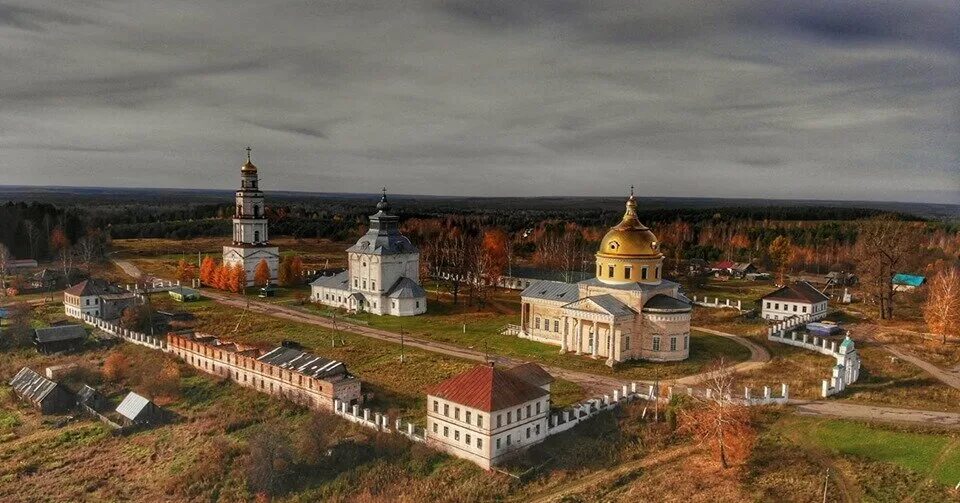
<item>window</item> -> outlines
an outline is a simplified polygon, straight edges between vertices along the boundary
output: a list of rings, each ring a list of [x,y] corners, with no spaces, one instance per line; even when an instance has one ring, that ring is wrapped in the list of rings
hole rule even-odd
[[[648,276],[648,268],[645,266],[641,268],[641,278],[642,280],[646,280]]]
[[[532,406],[528,404],[526,407],[526,414],[528,418],[531,416],[531,408]]]
[[[362,288],[365,289],[366,289],[366,280],[365,278],[362,282]]]
[[[482,438],[478,437],[477,440],[477,448],[482,448]]]
[[[446,426],[444,426],[443,429],[443,435],[444,437],[448,437],[449,435],[449,428]]]
[[[766,303],[766,307],[768,310],[771,306],[771,302],[767,301]]]
[[[553,331],[557,333],[559,333],[559,320],[554,320],[553,323]]]
[[[512,442],[511,441],[511,434],[508,434],[506,437],[506,442],[507,446],[510,446]]]
[[[371,290],[376,290],[376,284],[374,280],[371,280]]]
[[[458,441],[459,441],[460,437],[460,432],[459,430],[455,430],[454,433],[454,439]]]
[[[653,351],[660,351],[660,338],[658,337],[653,337]]]
[[[436,433],[438,432],[438,425],[435,421],[433,424],[433,432]]]
[[[527,427],[526,430],[526,438],[529,439],[530,437],[531,431],[530,427]]]
[[[498,428],[502,426],[502,416],[503,415],[499,414],[497,416],[497,422],[496,420],[497,428]]]
[[[496,449],[498,449],[498,451],[501,447],[501,440],[502,439],[498,438],[496,440]]]
[[[506,420],[507,424],[510,424],[512,421],[512,411],[508,411]]]
[[[483,427],[483,418],[482,416],[478,414],[477,419],[477,426],[479,427]]]
[[[538,402],[536,404],[536,414],[540,414],[541,410],[541,404],[542,403]]]
[[[540,434],[540,426],[538,423],[535,427],[535,433],[538,437]]]
[[[254,242],[259,242],[260,240],[260,235],[259,231],[254,231]]]
[[[774,308],[774,309],[779,310],[780,306],[780,304],[779,303],[775,303]]]
[[[670,351],[676,351],[677,349],[677,338],[675,337],[671,337],[670,342]]]
[[[625,336],[624,345],[624,350],[630,350],[630,336]]]
[[[359,280],[355,278],[354,279],[354,288],[359,287]]]
[[[420,306],[420,302],[418,301],[416,301],[416,308],[419,308]]]
[[[805,305],[802,309],[803,314],[804,313],[807,313],[808,309],[807,305],[806,307]]]
[[[798,311],[798,307],[797,305],[793,305],[793,312],[797,312]]]
[[[538,315],[535,319],[535,328],[539,330],[540,326],[541,321],[539,316]]]
[[[449,417],[449,404],[444,404],[443,409],[443,415]]]
[[[438,412],[439,410],[439,402],[436,400],[434,400],[433,405],[433,410],[434,412]]]
[[[689,346],[689,335],[685,335],[684,338],[683,350],[688,350]]]
[[[612,278],[614,276],[615,266],[611,265],[609,266],[608,267],[608,277]]]
[[[465,443],[468,445],[472,444],[471,443],[471,435],[469,434],[465,434]]]
[[[628,266],[627,265],[624,269],[624,278],[626,279],[630,279],[631,277],[632,271],[632,267]]]
[[[598,277],[602,275],[602,268],[601,264],[598,263],[597,266],[597,271],[596,273]]]
[[[469,411],[465,411],[465,422],[469,424],[471,421],[471,412]]]
[[[454,412],[454,418],[457,420],[461,419],[460,418],[460,409],[459,407],[455,407]]]

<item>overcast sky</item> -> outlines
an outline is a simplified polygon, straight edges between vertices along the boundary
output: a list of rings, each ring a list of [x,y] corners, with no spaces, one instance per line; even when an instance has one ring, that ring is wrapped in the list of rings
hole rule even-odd
[[[960,1],[858,1],[577,1],[559,0],[314,1],[0,0],[0,184],[234,188],[249,143],[265,189],[374,193],[382,184],[399,193],[467,195],[618,195],[635,183],[639,195],[848,199],[960,202]]]

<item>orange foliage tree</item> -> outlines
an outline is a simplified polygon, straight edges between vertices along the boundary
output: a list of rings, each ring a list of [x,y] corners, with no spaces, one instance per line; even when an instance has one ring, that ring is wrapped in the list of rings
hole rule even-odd
[[[291,285],[297,285],[303,282],[304,274],[304,267],[302,259],[299,255],[292,256],[290,267],[290,279]]]
[[[128,375],[131,363],[128,357],[122,352],[115,350],[106,357],[103,367],[103,372],[104,376],[108,381],[117,382],[123,379]]]
[[[692,406],[679,411],[680,426],[679,431],[691,435],[696,442],[708,448],[716,455],[719,462],[724,469],[743,462],[749,457],[756,440],[756,434],[749,406],[734,402],[730,397],[736,394],[734,373],[723,371],[724,363],[721,359],[713,365],[710,373],[714,376],[709,383],[711,390],[711,397],[700,401]]]
[[[242,264],[236,264],[233,266],[228,266],[226,274],[226,283],[223,289],[236,293],[241,293],[246,285],[247,278],[246,277],[246,272]]]
[[[292,269],[292,262],[290,256],[286,256],[281,258],[279,266],[278,275],[278,282],[280,285],[287,286],[291,283]]]
[[[253,282],[255,286],[261,287],[266,286],[270,283],[270,270],[269,265],[265,259],[261,259],[255,269]]]
[[[211,257],[208,256],[203,259],[200,270],[200,277],[202,284],[210,286],[215,286],[215,274],[217,266],[216,261]]]
[[[178,264],[176,275],[177,280],[178,280],[182,283],[187,283],[192,281],[195,276],[195,269],[192,264],[188,263],[185,259],[181,259]]]
[[[771,260],[776,268],[778,276],[778,284],[785,285],[786,272],[793,254],[793,247],[789,238],[785,236],[777,236],[769,246],[768,253]]]
[[[956,335],[960,333],[960,270],[956,267],[941,267],[931,281],[928,288],[928,297],[923,309],[924,318],[931,333],[939,335],[942,344],[946,344],[948,334]]]
[[[506,270],[508,265],[508,238],[505,232],[498,228],[495,228],[484,231],[482,245],[482,258],[486,263],[485,271],[487,276],[485,280],[492,284],[496,283]]]

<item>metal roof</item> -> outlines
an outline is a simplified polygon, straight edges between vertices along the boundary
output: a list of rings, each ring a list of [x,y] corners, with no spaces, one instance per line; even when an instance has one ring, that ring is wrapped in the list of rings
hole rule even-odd
[[[151,404],[150,400],[134,392],[129,392],[118,406],[116,412],[122,416],[134,422],[140,414]]]
[[[60,326],[49,327],[34,329],[36,343],[44,343],[85,338],[87,334],[86,330],[81,325],[64,325]]]
[[[896,285],[901,285],[919,287],[924,283],[926,278],[923,276],[900,273],[894,275],[892,279],[892,283]]]
[[[349,252],[378,255],[385,255],[418,253],[418,249],[411,243],[409,239],[401,234],[398,227],[398,217],[388,214],[381,210],[370,217],[370,229],[354,245],[346,250]]]
[[[419,298],[423,298],[426,296],[426,292],[421,286],[411,279],[406,277],[400,277],[397,281],[385,294],[388,297],[394,299]]]
[[[506,372],[531,384],[539,387],[555,382],[555,378],[537,364],[532,362],[527,362],[506,370]]]
[[[87,296],[108,294],[123,293],[127,291],[109,284],[106,280],[95,278],[90,278],[68,288],[63,292],[65,293],[77,296]]]
[[[595,306],[601,311],[616,317],[621,316],[635,316],[636,312],[617,298],[609,294],[603,294],[599,295],[587,297],[570,303],[563,306],[562,308],[585,311],[596,311],[590,307]]]
[[[321,357],[296,349],[280,346],[259,357],[258,361],[286,369],[315,378],[321,378],[347,374],[346,365],[342,362]]]
[[[501,410],[549,395],[547,391],[505,371],[499,370],[488,364],[480,364],[472,369],[443,381],[427,389],[427,394],[482,411],[489,412]]]
[[[570,278],[573,281],[580,281],[593,277],[594,273],[585,271],[559,271],[555,270],[530,267],[514,266],[510,274],[505,276],[519,279],[536,280],[562,281],[566,278]]]
[[[576,284],[554,281],[540,280],[532,283],[519,294],[522,297],[543,299],[545,300],[570,302],[579,299],[579,288]]]
[[[638,291],[661,290],[667,287],[674,287],[679,285],[671,280],[661,279],[660,283],[654,284],[649,284],[638,282],[634,282],[618,284],[611,284],[605,283],[597,278],[592,278],[578,283],[578,285],[595,286],[604,288],[631,291]]]
[[[648,300],[643,307],[643,311],[687,311],[691,310],[691,304],[680,299],[663,294],[657,294]]]
[[[829,298],[822,293],[816,288],[806,281],[798,281],[794,283],[783,287],[760,298],[763,300],[768,299],[772,300],[799,301],[813,304],[829,300]]]
[[[343,290],[348,290],[349,276],[348,271],[343,271],[330,276],[320,276],[310,284],[313,286],[317,286],[327,288]]]
[[[23,367],[11,380],[10,385],[17,394],[30,400],[36,402],[40,402],[55,389],[59,384],[46,378],[27,367]]]

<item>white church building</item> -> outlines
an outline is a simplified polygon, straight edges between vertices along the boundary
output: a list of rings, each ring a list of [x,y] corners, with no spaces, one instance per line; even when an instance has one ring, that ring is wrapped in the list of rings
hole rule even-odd
[[[264,195],[258,185],[259,181],[257,167],[250,161],[250,150],[247,146],[247,161],[241,168],[241,187],[236,193],[236,204],[233,222],[233,234],[232,245],[223,247],[223,264],[229,266],[241,263],[246,271],[247,285],[253,285],[256,266],[265,259],[270,269],[270,282],[277,282],[279,267],[279,248],[269,244],[268,225],[264,207]]]
[[[348,251],[348,270],[331,276],[322,276],[311,283],[311,299],[317,303],[354,312],[368,312],[379,315],[410,316],[426,313],[426,291],[420,286],[419,273],[419,250],[399,230],[399,217],[388,214],[389,208],[385,188],[383,195],[376,207],[378,212],[370,217],[370,229]]]

